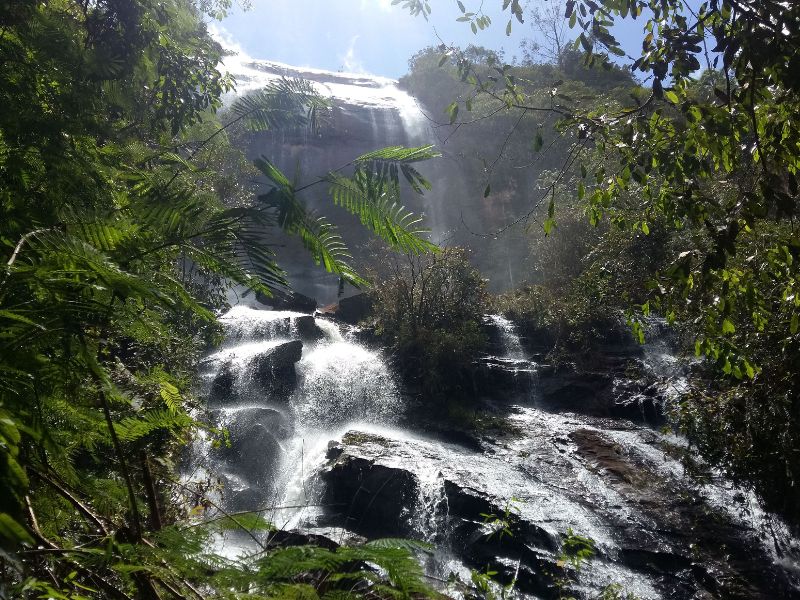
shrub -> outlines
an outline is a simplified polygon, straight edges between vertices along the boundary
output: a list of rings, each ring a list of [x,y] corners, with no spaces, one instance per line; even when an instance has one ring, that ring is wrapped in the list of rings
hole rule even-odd
[[[487,341],[482,326],[482,319],[488,300],[484,282],[479,273],[469,262],[465,250],[458,248],[446,248],[436,253],[404,256],[388,255],[381,260],[383,272],[373,276],[374,286],[370,293],[373,297],[376,332],[392,349],[396,365],[407,382],[416,385],[423,396],[428,398],[467,393],[470,388],[464,383],[470,381],[470,368],[474,360],[484,349]]]

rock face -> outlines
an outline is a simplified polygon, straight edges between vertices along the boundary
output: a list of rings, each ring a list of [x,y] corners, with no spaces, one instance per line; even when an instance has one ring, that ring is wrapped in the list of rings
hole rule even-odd
[[[383,432],[351,431],[331,446],[323,474],[325,502],[337,506],[328,510],[326,522],[372,537],[404,535],[428,540],[440,545],[467,567],[483,570],[488,566],[507,582],[516,577],[517,590],[545,598],[559,598],[555,580],[566,577],[578,595],[616,582],[640,598],[796,598],[792,575],[776,565],[768,545],[761,545],[755,514],[741,518],[747,505],[733,501],[733,491],[710,484],[697,486],[683,476],[681,465],[669,454],[673,439],[624,421],[550,414],[532,408],[520,409],[511,418],[523,432],[522,436],[484,442],[480,452],[446,443],[404,435],[396,438]],[[598,556],[575,573],[564,571],[559,560],[563,536],[569,528],[596,541]]]
[[[497,315],[490,315],[485,319],[484,328],[489,341],[488,355],[476,362],[474,373],[474,386],[478,396],[494,398],[501,394],[508,398],[530,397],[535,394],[538,405],[552,411],[570,411],[592,416],[622,418],[655,426],[664,425],[665,388],[662,370],[648,362],[662,360],[667,356],[673,360],[672,366],[675,371],[674,359],[665,347],[654,353],[651,347],[638,345],[621,324],[611,325],[589,354],[572,357],[580,362],[569,362],[563,358],[551,363],[548,357],[554,342],[549,335],[525,337],[519,335],[513,323]]]
[[[282,292],[278,291],[273,291],[273,297],[268,297],[260,293],[256,295],[257,300],[262,304],[277,310],[283,310],[313,313],[317,306],[317,300],[295,291]]]
[[[373,305],[372,299],[366,293],[362,293],[352,296],[343,298],[339,300],[335,313],[336,318],[348,324],[356,325],[360,322],[368,317]]]
[[[381,448],[387,449],[390,441],[377,435],[363,434],[359,432],[350,432],[343,437],[342,446],[332,446],[327,454],[333,458],[329,466],[322,474],[322,480],[328,483],[325,488],[324,503],[338,508],[331,516],[332,520],[357,533],[370,537],[396,537],[411,533],[405,514],[416,496],[416,482],[413,474],[406,470],[376,463],[355,453],[345,452],[345,448],[358,447],[369,453],[379,453]]]
[[[254,359],[251,369],[253,379],[259,383],[273,400],[286,400],[296,386],[297,381],[294,364],[301,359],[303,343],[299,340],[294,340],[277,345]]]
[[[274,401],[286,401],[296,387],[297,378],[294,366],[301,358],[303,345],[302,340],[292,340],[276,344],[257,351],[246,359],[238,360],[234,357],[222,361],[212,378],[209,390],[209,403],[217,405],[229,405],[245,400],[244,393],[251,395],[256,392],[263,397],[269,397]]]
[[[229,507],[234,510],[252,510],[265,506],[274,491],[274,478],[276,469],[283,458],[282,441],[287,439],[292,432],[292,425],[285,415],[277,410],[265,407],[246,407],[242,408],[217,409],[211,413],[212,421],[227,428],[230,442],[213,450],[213,454],[219,459],[231,466],[225,479]]]
[[[294,323],[297,333],[303,342],[308,343],[313,343],[317,342],[325,337],[325,333],[323,331],[317,324],[313,316],[309,315],[294,318]]]
[[[325,543],[317,534],[339,541],[403,536],[434,543],[438,551],[424,560],[428,574],[447,581],[452,571],[460,581],[470,582],[471,570],[496,572],[499,582],[515,582],[515,592],[539,598],[598,598],[611,583],[641,599],[800,598],[800,547],[780,522],[766,518],[754,498],[707,469],[703,480],[688,477],[679,458],[690,451],[682,440],[621,418],[625,413],[649,423],[640,407],[650,401],[654,411],[664,399],[656,348],[629,347],[614,341],[589,369],[562,362],[555,368],[523,346],[511,323],[497,316],[490,325],[497,329],[491,356],[477,364],[474,385],[481,393],[470,429],[456,427],[445,419],[416,414],[416,405],[399,389],[380,353],[366,347],[336,323],[315,323],[312,317],[247,310],[230,316],[225,324],[236,339],[204,362],[213,368],[205,382],[222,397],[210,415],[213,425],[229,429],[231,444],[207,452],[206,472],[219,475],[226,510],[258,510],[278,505],[303,508],[290,514],[275,508],[276,521],[302,530],[274,535],[274,544]],[[564,537],[569,530],[595,540],[596,557],[576,571],[563,562]],[[316,340],[320,326],[326,338]]]

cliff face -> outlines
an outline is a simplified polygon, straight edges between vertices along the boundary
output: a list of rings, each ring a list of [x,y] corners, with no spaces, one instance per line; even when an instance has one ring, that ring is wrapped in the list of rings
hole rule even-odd
[[[307,133],[265,133],[248,135],[245,150],[249,157],[267,156],[290,176],[297,174],[301,183],[346,164],[358,155],[386,146],[436,144],[443,153],[443,157],[417,166],[431,182],[434,188],[421,197],[409,192],[403,200],[408,209],[423,214],[433,240],[444,244],[465,246],[471,249],[474,262],[489,280],[491,289],[499,291],[510,287],[525,277],[527,246],[524,240],[507,236],[497,239],[476,236],[463,225],[463,215],[470,215],[470,221],[481,223],[483,231],[501,227],[512,215],[503,199],[485,198],[474,173],[456,156],[451,156],[436,135],[436,127],[427,111],[391,79],[348,73],[337,73],[308,68],[299,68],[272,62],[233,57],[226,60],[226,67],[236,77],[238,94],[258,89],[279,77],[302,78],[313,82],[319,91],[330,98],[333,106],[330,122],[317,136]],[[278,250],[281,263],[288,270],[295,289],[325,304],[335,300],[339,282],[315,267],[297,244],[289,243]],[[303,197],[310,206],[340,225],[341,232],[360,262],[368,251],[358,247],[365,243],[368,237],[358,222],[333,206],[323,186],[316,186]]]

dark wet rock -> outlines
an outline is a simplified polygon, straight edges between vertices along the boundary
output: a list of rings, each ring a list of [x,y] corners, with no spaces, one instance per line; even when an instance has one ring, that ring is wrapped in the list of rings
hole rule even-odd
[[[294,364],[301,359],[303,343],[299,340],[294,340],[275,346],[254,359],[251,367],[253,379],[259,383],[272,400],[286,400],[296,386],[297,379]]]
[[[261,425],[273,434],[276,438],[281,440],[289,438],[293,432],[293,427],[291,422],[284,413],[276,409],[268,407],[247,407],[236,410],[231,414],[226,415],[223,410],[210,410],[209,415],[212,422],[217,426],[226,428],[230,437],[235,438],[244,437],[246,430],[254,425]]]
[[[578,429],[570,434],[579,455],[602,477],[604,482],[623,497],[628,507],[633,507],[650,526],[634,528],[614,512],[608,516],[618,520],[619,532],[626,541],[617,558],[628,567],[657,574],[667,589],[675,590],[674,597],[767,598],[788,598],[800,595],[787,576],[770,559],[758,542],[754,532],[717,507],[712,506],[694,490],[690,483],[681,483],[654,471],[638,457],[610,438],[607,433],[589,429]],[[657,444],[657,435],[650,433],[650,439]]]
[[[227,471],[236,477],[226,482],[224,496],[228,507],[233,510],[257,510],[263,508],[267,503],[273,488],[275,470],[283,457],[281,442],[291,435],[292,425],[280,411],[265,407],[251,407],[239,409],[215,410],[209,413],[213,424],[228,429],[229,444],[222,444],[211,452],[227,466]]]
[[[284,292],[274,291],[272,297],[268,297],[261,293],[257,293],[256,298],[261,304],[268,306],[276,310],[287,310],[301,312],[313,313],[317,306],[317,301],[313,298],[304,295],[295,291]]]
[[[592,468],[602,472],[605,478],[614,482],[623,482],[634,486],[643,484],[646,472],[633,463],[624,454],[623,447],[603,436],[598,430],[578,429],[568,436],[577,445],[577,451],[589,461]]]
[[[250,486],[265,489],[271,489],[273,483],[275,470],[281,459],[283,451],[277,435],[262,423],[255,422],[251,424],[239,427],[237,433],[230,436],[230,445],[223,445],[218,449],[218,453],[235,472],[239,474]]]
[[[577,412],[588,415],[626,419],[658,426],[664,423],[664,404],[663,392],[652,378],[644,375],[639,359],[626,357],[604,360],[596,369],[588,370],[573,363],[549,364],[540,365],[538,369],[537,390],[543,407],[549,410]]]
[[[407,507],[412,504],[416,493],[416,479],[408,470],[381,465],[350,450],[354,447],[365,448],[389,444],[388,440],[376,435],[349,431],[343,440],[341,449],[329,448],[328,456],[337,456],[322,473],[322,479],[326,483],[323,503],[337,507],[332,511],[332,520],[340,522],[346,528],[368,537],[395,536],[407,534],[409,530],[405,515]]]
[[[640,569],[663,573],[679,573],[685,570],[693,568],[693,560],[689,557],[671,552],[664,552],[642,548],[622,548],[619,553],[619,558],[627,565],[635,568]]]
[[[211,384],[209,394],[209,403],[223,403],[232,399],[235,381],[235,376],[231,362],[227,363],[222,367],[214,377]]]
[[[312,343],[316,342],[325,337],[325,333],[323,331],[317,324],[313,316],[309,315],[294,318],[294,322],[297,333],[303,342]]]
[[[477,570],[494,569],[500,582],[510,582],[516,575],[518,591],[544,598],[558,597],[553,578],[573,577],[574,590],[596,590],[615,581],[647,582],[645,595],[686,600],[698,598],[798,598],[790,576],[777,565],[759,542],[759,533],[710,500],[672,467],[663,471],[661,465],[670,458],[660,450],[664,437],[625,421],[576,415],[556,415],[526,408],[526,436],[519,438],[482,438],[482,451],[427,440],[401,439],[353,430],[329,447],[330,462],[324,474],[326,501],[343,505],[330,513],[330,523],[373,537],[391,535],[426,536],[446,545],[462,563]],[[597,540],[597,558],[584,567],[591,580],[565,572],[559,560],[562,538],[570,527]],[[422,526],[416,517],[424,507],[431,517]],[[432,474],[441,484],[441,498],[437,500]]]
[[[507,393],[529,395],[538,382],[537,364],[531,360],[501,358],[491,355],[476,360],[472,373],[473,377],[473,386],[477,396],[495,397],[499,394]]]
[[[564,598],[556,585],[555,579],[560,570],[557,559],[549,555],[531,550],[527,555],[516,560],[500,557],[488,560],[486,564],[488,568],[497,572],[497,580],[506,585],[515,582],[514,588],[524,593],[532,594],[538,597],[550,599]]]
[[[331,550],[337,549],[340,545],[330,537],[316,533],[303,532],[296,530],[277,530],[268,534],[265,544],[266,548],[304,546],[315,546]]]
[[[368,317],[372,309],[373,303],[372,299],[365,292],[352,296],[340,299],[334,315],[339,320],[349,324],[355,325]]]

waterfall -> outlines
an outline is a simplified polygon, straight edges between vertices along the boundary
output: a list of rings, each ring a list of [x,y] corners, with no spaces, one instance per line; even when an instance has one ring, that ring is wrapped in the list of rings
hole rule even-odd
[[[494,324],[499,332],[503,351],[503,357],[512,360],[526,360],[526,355],[519,336],[513,323],[508,319],[501,315],[488,315],[489,320]]]
[[[195,450],[196,461],[204,472],[216,475],[221,480],[223,509],[228,510],[262,510],[279,527],[295,527],[314,520],[321,513],[314,504],[319,500],[314,476],[324,460],[328,442],[350,427],[368,424],[387,425],[396,421],[403,409],[397,385],[380,353],[364,347],[336,323],[296,312],[265,310],[244,306],[235,306],[219,319],[225,330],[225,339],[221,347],[202,361],[202,392],[207,397],[212,425],[230,431],[230,448]],[[300,340],[303,322],[307,329],[312,322],[317,339]],[[298,350],[302,343],[301,356],[282,358]]]
[[[469,581],[472,568],[484,569],[487,561],[507,574],[520,572],[519,585],[534,596],[558,561],[558,546],[569,528],[596,541],[599,557],[584,567],[575,584],[579,597],[592,597],[612,582],[642,598],[661,599],[672,585],[695,585],[685,565],[696,559],[683,526],[691,521],[705,560],[728,578],[726,553],[717,549],[717,537],[737,547],[733,568],[759,582],[758,568],[768,568],[782,589],[789,589],[800,551],[788,528],[762,511],[754,498],[718,476],[701,485],[687,477],[676,453],[687,449],[681,439],[627,422],[540,410],[518,394],[506,394],[509,432],[482,436],[478,449],[415,431],[403,417],[405,407],[398,385],[381,353],[361,345],[346,326],[317,316],[236,306],[220,319],[226,330],[225,342],[202,362],[202,392],[208,397],[210,425],[230,431],[230,445],[214,449],[204,438],[194,447],[192,469],[196,478],[219,479],[221,494],[214,499],[226,511],[257,511],[278,527],[343,538],[350,532],[370,536],[362,524],[383,537],[405,536],[434,544],[434,552],[422,559],[426,573],[438,581]],[[496,327],[497,360],[536,368],[512,323],[496,314],[486,320]],[[234,558],[253,549],[252,540],[238,531],[220,534],[216,551]],[[668,571],[663,576],[649,567],[651,561]],[[380,496],[382,488],[395,482],[390,496]],[[395,507],[397,518],[386,517]],[[509,525],[513,536],[501,530]]]
[[[281,77],[300,78],[310,81],[321,94],[332,101],[333,108],[329,126],[318,135],[307,135],[288,132],[250,134],[246,139],[245,151],[250,158],[265,156],[290,176],[297,172],[304,181],[340,167],[361,154],[392,145],[420,146],[435,145],[443,157],[414,165],[434,186],[423,195],[404,194],[403,203],[410,210],[422,215],[432,241],[445,245],[456,245],[474,248],[473,261],[488,279],[491,289],[499,291],[507,289],[515,282],[526,280],[527,269],[522,259],[527,251],[527,242],[513,238],[518,247],[509,252],[510,235],[500,239],[481,239],[479,248],[470,231],[463,226],[462,215],[466,209],[495,228],[514,216],[499,213],[486,203],[482,193],[485,186],[475,182],[475,171],[481,168],[479,162],[471,162],[450,151],[445,140],[437,132],[442,115],[435,114],[422,105],[393,79],[357,73],[333,72],[255,59],[241,53],[225,57],[224,66],[237,80],[237,95],[260,89]],[[323,305],[335,302],[338,289],[338,279],[315,270],[300,246],[290,243],[285,250],[277,249],[278,259],[297,291],[316,298]],[[358,221],[333,208],[324,193],[303,197],[311,208],[327,216],[341,228],[344,239],[352,246],[362,245],[368,239]],[[232,95],[225,100],[230,103],[236,97]]]
[[[512,388],[520,395],[528,400],[534,401],[536,397],[538,384],[538,364],[532,355],[523,347],[522,340],[515,325],[507,318],[498,314],[485,315],[485,322],[489,325],[490,337],[490,350],[491,354],[482,360],[491,374],[497,375],[492,379],[499,386]],[[508,378],[513,385],[508,385]]]

